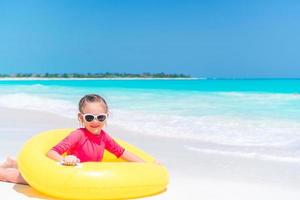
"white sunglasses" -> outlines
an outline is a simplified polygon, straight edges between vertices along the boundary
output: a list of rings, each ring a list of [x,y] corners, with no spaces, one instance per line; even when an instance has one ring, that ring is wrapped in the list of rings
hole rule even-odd
[[[106,113],[102,113],[98,115],[89,114],[89,113],[84,114],[80,113],[82,114],[85,121],[90,122],[91,122],[96,119],[101,122],[105,121],[107,119],[107,115]]]

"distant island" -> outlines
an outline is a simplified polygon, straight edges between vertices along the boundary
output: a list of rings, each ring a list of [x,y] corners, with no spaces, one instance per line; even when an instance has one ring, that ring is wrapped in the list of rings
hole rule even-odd
[[[180,74],[167,74],[162,72],[160,73],[143,73],[139,74],[125,73],[111,73],[107,72],[105,73],[88,73],[84,74],[78,73],[26,73],[6,74],[0,74],[0,78],[52,78],[64,78],[62,79],[71,78],[191,78],[191,76],[190,75]]]

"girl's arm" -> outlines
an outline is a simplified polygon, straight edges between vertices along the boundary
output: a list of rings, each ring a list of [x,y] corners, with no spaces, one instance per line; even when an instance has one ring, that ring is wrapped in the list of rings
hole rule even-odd
[[[76,165],[76,163],[80,163],[80,161],[77,157],[72,155],[68,155],[64,157],[62,156],[57,152],[53,150],[50,150],[47,154],[48,157],[56,161],[63,163],[63,165]]]
[[[121,156],[119,157],[129,162],[145,162],[145,161],[136,155],[130,152],[125,150]]]
[[[80,140],[82,135],[80,131],[78,130],[76,130],[72,132],[57,144],[48,151],[47,156],[52,159],[56,161],[61,162],[66,165],[74,165],[78,162],[80,162],[80,161],[77,157],[72,155],[68,155],[64,157],[61,155],[65,152],[66,152],[74,146]]]
[[[64,157],[62,156],[57,152],[53,150],[49,150],[47,154],[48,157],[54,160],[59,162],[63,161]]]

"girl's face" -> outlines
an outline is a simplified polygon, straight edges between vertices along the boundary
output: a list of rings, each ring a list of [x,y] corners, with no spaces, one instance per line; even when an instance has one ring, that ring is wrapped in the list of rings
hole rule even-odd
[[[103,115],[107,114],[106,111],[105,105],[102,104],[104,103],[98,102],[86,102],[83,108],[82,109],[83,113],[79,113],[78,116],[80,120],[86,129],[90,132],[94,134],[100,134],[100,132],[104,126],[105,125],[105,121],[99,121],[96,116],[93,120],[87,119],[89,118],[93,118],[90,116],[84,116],[88,114],[90,115],[97,116],[102,120],[103,119]]]

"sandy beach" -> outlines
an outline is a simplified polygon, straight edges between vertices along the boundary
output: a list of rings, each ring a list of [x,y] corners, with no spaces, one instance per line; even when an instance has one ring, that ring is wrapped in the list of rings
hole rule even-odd
[[[156,158],[167,167],[170,177],[170,182],[166,191],[158,195],[148,197],[143,199],[163,200],[168,199],[176,199],[181,200],[185,199],[194,200],[203,199],[207,200],[244,199],[259,199],[298,200],[300,196],[299,185],[300,187],[300,163],[294,161],[278,162],[251,155],[247,157],[243,157],[233,154],[227,154],[210,151],[205,151],[205,143],[201,143],[197,141],[155,136],[145,135],[138,132],[132,132],[109,124],[106,130],[114,137],[120,138],[141,148]],[[27,110],[0,108],[1,115],[0,116],[0,131],[2,138],[0,142],[0,157],[2,162],[8,154],[15,157],[25,141],[34,135],[42,131],[59,128],[78,127],[77,119],[65,118],[51,113]],[[36,191],[29,186],[0,182],[0,190],[2,195],[9,199],[52,199]],[[197,147],[200,151],[192,148]]]

